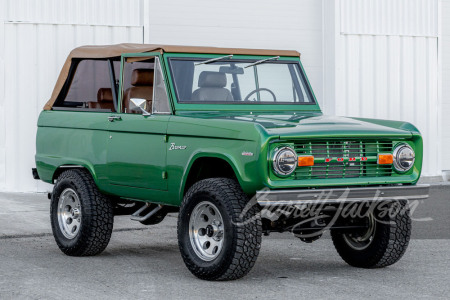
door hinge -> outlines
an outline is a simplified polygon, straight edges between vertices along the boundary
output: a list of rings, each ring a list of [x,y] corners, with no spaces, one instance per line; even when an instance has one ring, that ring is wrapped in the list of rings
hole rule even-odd
[[[168,175],[166,171],[163,171],[162,173],[162,177],[163,179],[167,179]]]
[[[167,143],[168,141],[168,137],[169,136],[165,135],[163,137],[164,142]]]

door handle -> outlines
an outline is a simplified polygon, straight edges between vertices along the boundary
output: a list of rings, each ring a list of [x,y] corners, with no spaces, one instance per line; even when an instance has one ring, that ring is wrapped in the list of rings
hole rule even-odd
[[[121,116],[108,116],[108,120],[111,122],[115,121],[116,120],[121,120],[122,119]]]

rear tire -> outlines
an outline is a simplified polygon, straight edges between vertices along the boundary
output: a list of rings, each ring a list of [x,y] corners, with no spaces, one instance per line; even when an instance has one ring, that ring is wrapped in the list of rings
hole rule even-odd
[[[185,196],[180,209],[178,224],[178,239],[181,255],[188,269],[198,278],[206,280],[233,280],[245,276],[251,269],[255,263],[260,249],[262,229],[259,207],[255,204],[247,208],[248,199],[236,181],[226,178],[212,178],[199,181],[192,186]]]
[[[336,230],[331,230],[331,234],[334,245],[341,258],[351,266],[363,268],[382,268],[394,264],[402,257],[406,250],[410,239],[411,231],[411,221],[408,204],[399,202],[393,202],[387,206],[392,213],[387,213],[383,214],[379,211],[375,211],[368,217],[373,219],[373,226],[370,226],[367,232],[356,234],[343,233]]]
[[[107,247],[112,233],[113,225],[113,206],[109,199],[99,192],[94,181],[91,176],[87,171],[79,169],[72,169],[64,172],[59,176],[53,190],[51,201],[50,213],[52,229],[56,243],[63,253],[72,256],[92,256],[100,253]]]

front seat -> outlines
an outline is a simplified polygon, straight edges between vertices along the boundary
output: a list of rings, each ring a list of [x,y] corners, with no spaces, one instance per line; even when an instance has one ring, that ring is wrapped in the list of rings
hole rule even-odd
[[[146,100],[146,104],[145,111],[152,113],[153,82],[154,73],[152,69],[136,69],[132,71],[131,79],[131,83],[132,87],[128,88],[124,93],[124,98],[123,103],[126,113],[135,113],[140,114],[143,112],[141,110],[131,109],[130,104],[130,98],[140,98]]]
[[[200,73],[198,84],[199,89],[195,90],[192,95],[192,101],[234,101],[233,97],[230,91],[224,87],[227,85],[227,79],[225,73],[209,71],[204,71]]]

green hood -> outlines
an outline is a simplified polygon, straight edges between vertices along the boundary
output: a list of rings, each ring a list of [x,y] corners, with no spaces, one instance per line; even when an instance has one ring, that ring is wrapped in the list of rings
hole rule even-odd
[[[382,120],[367,120],[345,117],[328,116],[317,113],[288,112],[260,113],[222,112],[194,113],[192,112],[180,115],[203,119],[215,119],[254,123],[259,125],[269,136],[278,136],[283,139],[297,138],[304,136],[309,138],[334,137],[377,137],[381,136],[386,137],[410,138],[412,134],[409,127],[404,125],[410,123]]]

